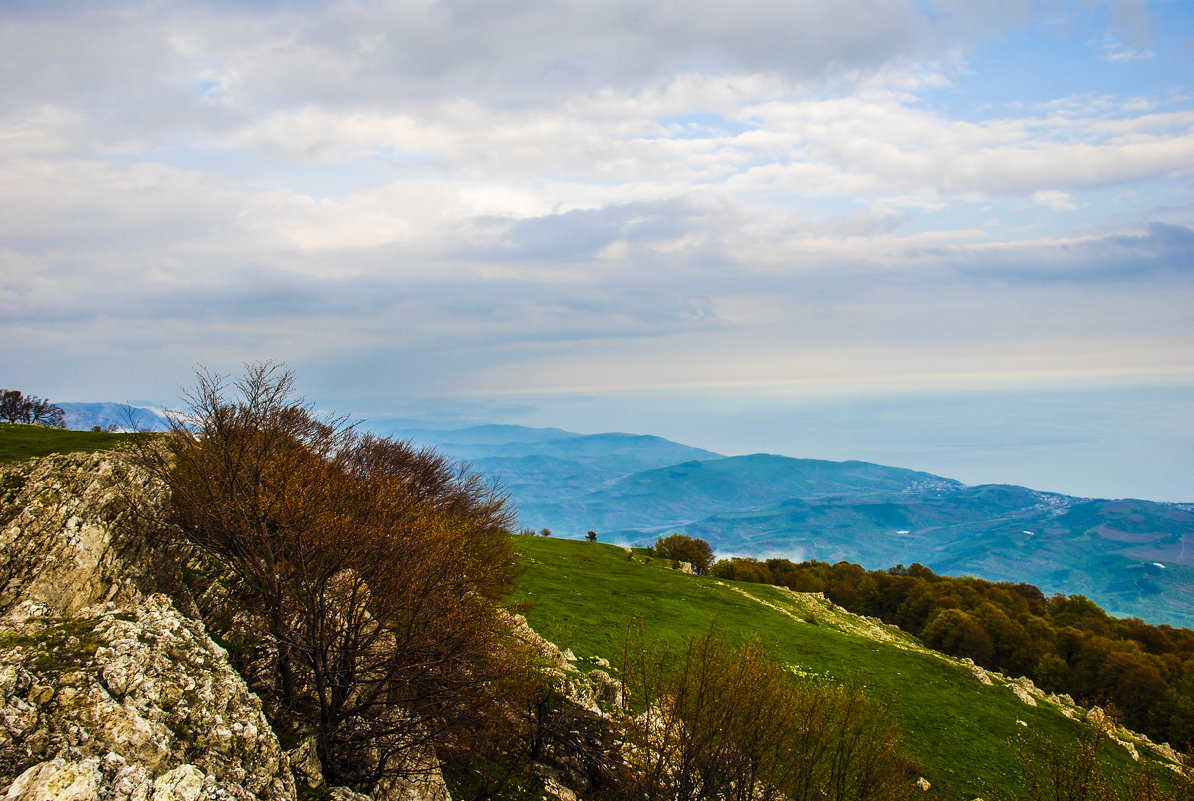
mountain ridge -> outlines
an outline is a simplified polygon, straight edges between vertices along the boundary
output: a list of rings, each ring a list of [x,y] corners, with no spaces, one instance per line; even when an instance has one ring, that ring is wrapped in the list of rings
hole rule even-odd
[[[495,440],[493,428],[483,446],[472,445],[463,431],[437,432],[439,441],[451,440],[448,454],[503,482],[525,527],[550,529],[563,537],[580,537],[592,529],[605,542],[647,545],[658,536],[675,531],[706,539],[719,554],[856,562],[871,570],[918,562],[937,572],[1032,583],[1051,593],[1085,594],[1115,614],[1139,617],[1150,622],[1194,626],[1194,549],[1185,555],[1185,537],[1194,532],[1194,504],[1078,497],[1012,484],[967,484],[927,472],[854,460],[840,462],[761,453],[725,457],[702,450],[700,459],[667,462],[689,447],[651,436],[597,435],[560,436],[537,444],[515,427],[507,427],[504,434],[521,438],[507,447]]]
[[[840,462],[763,453],[727,456],[651,435],[621,433],[581,434],[561,429],[492,424],[450,429],[410,426],[388,432],[438,450],[502,484],[518,512],[520,525],[578,539],[593,530],[603,541],[646,545],[658,536],[676,531],[705,539],[722,555],[853,561],[871,570],[918,562],[937,572],[1032,583],[1051,593],[1088,595],[1113,614],[1138,617],[1149,622],[1194,626],[1194,548],[1186,555],[1186,537],[1194,531],[1194,504],[1078,497],[1011,484],[971,485],[923,471],[852,460]]]

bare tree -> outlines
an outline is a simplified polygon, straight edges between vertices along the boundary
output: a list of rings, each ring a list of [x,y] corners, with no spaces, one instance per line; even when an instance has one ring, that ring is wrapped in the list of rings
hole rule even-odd
[[[512,648],[497,600],[510,588],[516,562],[507,534],[514,520],[503,493],[437,454],[388,439],[361,434],[346,419],[319,417],[294,392],[294,375],[284,367],[270,363],[249,366],[244,377],[230,384],[224,376],[201,371],[183,413],[174,414],[162,447],[146,444],[140,460],[172,490],[172,521],[185,539],[215,557],[232,572],[258,616],[272,665],[273,686],[263,688],[281,727],[316,735],[321,758],[331,780],[362,787],[409,768],[406,756],[423,743],[465,748],[488,730],[477,722],[493,704],[498,684],[525,674],[526,659]]]
[[[857,686],[828,686],[798,680],[768,658],[757,641],[733,649],[713,630],[691,640],[682,652],[646,646],[630,637],[623,659],[623,677],[631,699],[645,710],[628,725],[628,738],[632,745],[627,780],[631,796],[652,801],[700,801],[704,799],[751,801],[831,799],[835,801],[899,801],[915,796],[918,762],[902,752],[899,730],[888,709],[867,699]]]

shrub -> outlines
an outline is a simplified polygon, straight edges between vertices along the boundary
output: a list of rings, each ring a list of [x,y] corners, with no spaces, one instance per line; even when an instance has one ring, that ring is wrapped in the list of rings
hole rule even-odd
[[[425,744],[479,751],[500,722],[497,686],[526,674],[527,659],[507,646],[509,623],[496,601],[512,586],[516,560],[507,533],[514,520],[503,493],[438,454],[385,438],[361,434],[342,418],[318,418],[293,392],[293,374],[275,364],[254,365],[230,387],[223,376],[200,372],[185,414],[173,416],[162,446],[143,445],[139,459],[172,490],[171,521],[184,538],[224,563],[239,582],[240,597],[255,612],[271,665],[269,686],[259,687],[282,730],[317,736],[319,753],[330,782],[363,786],[405,769],[407,753]]]
[[[688,562],[692,564],[694,572],[700,575],[707,575],[713,564],[714,553],[709,543],[705,540],[678,533],[674,533],[666,537],[660,536],[652,549],[652,555],[676,562]]]
[[[682,653],[647,646],[630,638],[623,660],[623,678],[630,700],[646,710],[629,723],[628,738],[634,746],[627,767],[627,796],[651,801],[754,800],[902,801],[918,794],[919,763],[902,751],[900,732],[888,708],[871,702],[856,685],[835,686],[798,679],[766,657],[758,641],[733,648],[712,630],[689,641]]]

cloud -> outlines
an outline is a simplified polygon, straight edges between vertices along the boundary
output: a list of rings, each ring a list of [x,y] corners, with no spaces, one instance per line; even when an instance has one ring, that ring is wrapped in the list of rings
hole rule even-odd
[[[80,370],[83,343],[115,359],[133,351],[163,370],[167,360],[282,358],[321,364],[381,359],[421,388],[500,387],[758,380],[759,376],[954,369],[977,347],[985,364],[1015,365],[1036,335],[1055,365],[1085,351],[1094,317],[1139,352],[1177,352],[1140,331],[1176,330],[1188,305],[1194,115],[1186,98],[1154,80],[1070,88],[1024,101],[1006,104],[985,89],[1000,77],[992,52],[1051,60],[1047,52],[1011,53],[1045,32],[1087,43],[1094,30],[1133,52],[1164,47],[1160,23],[1098,7],[1095,22],[1074,18],[1089,6],[1024,2],[648,2],[342,2],[8,4],[0,24],[5,93],[0,102],[0,324],[7,342],[33,342]],[[41,369],[10,345],[4,363]],[[1090,68],[1113,70],[1083,47]]]
[[[1129,61],[1155,57],[1155,53],[1149,49],[1149,43],[1154,34],[1152,21],[1145,0],[1121,0],[1113,4],[1113,12],[1109,30],[1103,41],[1106,57],[1110,61]]]
[[[1032,194],[1032,200],[1037,203],[1056,210],[1065,211],[1070,211],[1075,210],[1080,207],[1073,201],[1072,197],[1069,193],[1053,190],[1038,190]]]
[[[929,252],[932,256],[946,259],[962,272],[975,277],[993,278],[1016,283],[1090,283],[1155,281],[1159,279],[1177,279],[1184,282],[1194,278],[1194,230],[1184,226],[1155,222],[1136,234],[1118,234],[1067,241],[1012,244],[975,245],[949,251],[939,250]]]
[[[511,220],[490,217],[473,219],[470,224],[480,235],[466,253],[476,258],[487,260],[539,261],[546,260],[557,262],[586,261],[596,258],[605,250],[619,244],[627,246],[663,246],[681,239],[691,231],[691,217],[702,212],[682,200],[674,199],[651,203],[618,204],[595,209],[580,209],[557,214]]]

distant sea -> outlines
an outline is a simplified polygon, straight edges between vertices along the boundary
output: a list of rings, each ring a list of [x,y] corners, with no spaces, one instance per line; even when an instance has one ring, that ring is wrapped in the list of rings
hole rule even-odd
[[[835,460],[852,459],[926,471],[972,484],[1009,483],[1082,497],[1133,498],[1194,503],[1194,383],[1156,386],[1043,388],[990,388],[936,392],[834,392],[832,387],[813,392],[773,387],[619,391],[603,393],[426,399],[375,400],[364,413],[384,428],[384,418],[408,416],[438,427],[458,427],[481,423],[501,423],[562,428],[583,433],[615,431],[651,434],[730,455],[760,452]]]

